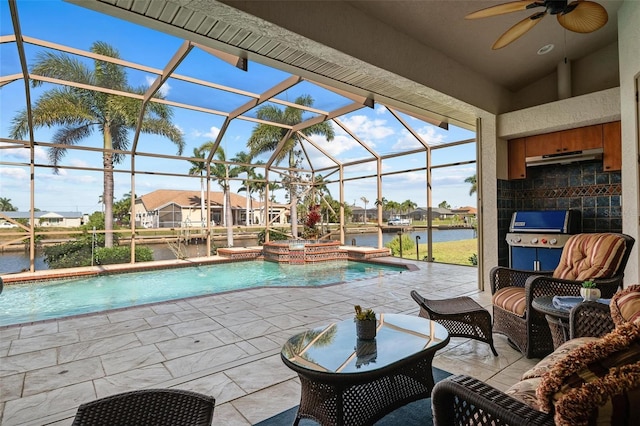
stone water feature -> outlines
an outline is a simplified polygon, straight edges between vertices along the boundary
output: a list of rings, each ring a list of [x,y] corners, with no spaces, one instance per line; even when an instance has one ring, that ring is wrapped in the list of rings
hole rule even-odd
[[[340,241],[298,240],[278,240],[280,241],[265,242],[263,246],[263,255],[265,260],[280,263],[299,264],[348,259],[348,251],[340,248]]]

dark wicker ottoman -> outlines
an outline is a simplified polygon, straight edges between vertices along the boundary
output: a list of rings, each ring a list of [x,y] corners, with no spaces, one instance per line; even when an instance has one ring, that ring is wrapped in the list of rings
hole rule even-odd
[[[492,321],[490,313],[475,301],[469,297],[458,297],[454,298],[437,300],[431,299],[426,299],[414,290],[410,292],[412,297],[420,307],[420,312],[419,316],[428,318],[439,323],[445,327],[451,337],[465,337],[481,341],[489,344],[492,352],[496,357],[498,354],[493,344],[492,325]]]

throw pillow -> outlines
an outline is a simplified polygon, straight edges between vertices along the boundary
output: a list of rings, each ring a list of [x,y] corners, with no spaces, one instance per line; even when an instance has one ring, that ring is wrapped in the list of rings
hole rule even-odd
[[[640,285],[632,285],[616,293],[613,297],[610,303],[610,307],[611,315],[615,325],[620,325],[629,322],[636,323],[637,326],[640,326]]]
[[[615,424],[633,424],[638,417],[630,417],[635,408],[628,393],[638,393],[640,388],[640,328],[628,322],[618,327],[612,332],[595,341],[589,342],[574,349],[561,359],[544,375],[536,393],[541,411],[553,412],[556,425],[578,425],[601,421],[609,425],[615,416]]]

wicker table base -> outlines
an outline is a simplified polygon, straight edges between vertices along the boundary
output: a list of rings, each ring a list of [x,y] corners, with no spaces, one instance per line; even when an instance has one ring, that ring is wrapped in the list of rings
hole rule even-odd
[[[437,300],[433,299],[426,299],[419,295],[416,291],[412,291],[411,295],[421,308],[420,312],[420,316],[430,319],[439,323],[445,327],[451,337],[466,337],[488,343],[493,354],[497,356],[498,354],[494,346],[492,331],[492,321],[490,313],[471,298],[467,297],[458,297],[454,298]]]
[[[378,331],[375,339],[362,341],[356,337],[356,327],[352,319],[346,320],[303,332],[291,337],[284,345],[281,354],[282,361],[299,375],[301,386],[301,398],[294,426],[303,418],[311,419],[323,426],[369,426],[396,409],[410,402],[430,397],[434,385],[432,362],[435,353],[449,342],[449,336],[445,328],[441,325],[417,316],[396,314],[380,314],[377,319]]]
[[[432,369],[434,351],[419,359],[401,364],[387,372],[368,373],[361,377],[350,375],[317,375],[298,370],[301,386],[301,399],[294,426],[303,418],[311,419],[324,426],[342,425],[347,426],[370,425],[396,409],[414,401],[430,397],[434,384]]]
[[[559,309],[553,305],[553,296],[541,296],[533,299],[532,303],[532,307],[536,310],[544,314],[550,330],[553,343],[554,350],[569,339],[569,323],[570,309]]]

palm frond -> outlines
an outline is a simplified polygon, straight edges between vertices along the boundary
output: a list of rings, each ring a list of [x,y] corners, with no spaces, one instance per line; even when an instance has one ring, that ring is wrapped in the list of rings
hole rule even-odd
[[[170,122],[166,120],[154,118],[147,118],[142,121],[141,131],[145,133],[161,135],[172,141],[178,148],[177,155],[181,155],[185,145],[183,134],[178,127],[177,127]]]
[[[129,149],[130,143],[130,136],[128,131],[126,127],[115,123],[110,123],[109,129],[110,131],[109,133],[111,137],[111,145],[113,149],[118,150],[125,150]],[[114,164],[118,164],[124,161],[125,155],[120,153],[113,153],[112,156]]]
[[[93,77],[92,71],[76,58],[64,53],[43,52],[36,55],[36,61],[30,72],[36,75],[71,81],[79,83],[92,85],[96,83]],[[41,85],[42,81],[32,80],[32,87],[37,87]]]
[[[94,60],[94,74],[99,86],[112,89],[123,90],[128,90],[127,77],[126,71],[124,67],[120,65],[100,60]],[[98,41],[93,43],[90,50],[94,53],[115,58],[120,58],[119,52],[115,48],[104,42]]]
[[[78,144],[78,142],[92,134],[93,130],[92,125],[84,125],[75,127],[67,126],[59,128],[54,134],[51,141],[56,144],[71,146]],[[48,152],[48,156],[51,163],[54,167],[54,171],[57,175],[59,169],[58,168],[59,163],[66,153],[66,149],[59,147],[51,147]]]

